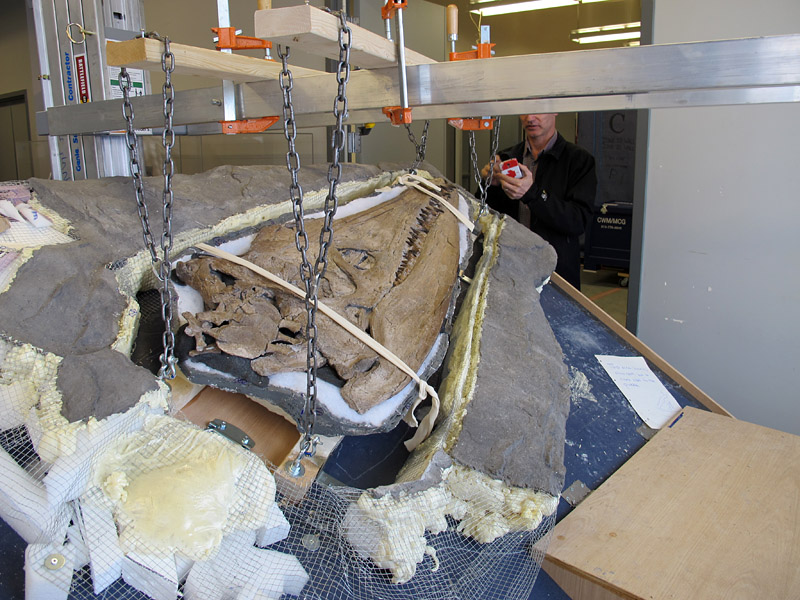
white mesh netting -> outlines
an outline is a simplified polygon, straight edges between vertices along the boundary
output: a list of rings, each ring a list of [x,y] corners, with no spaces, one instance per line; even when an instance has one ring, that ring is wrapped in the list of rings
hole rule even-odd
[[[367,490],[315,481],[301,491],[275,483],[274,465],[223,437],[168,414],[168,390],[163,384],[128,410],[100,420],[70,423],[60,414],[60,394],[54,382],[62,359],[18,340],[0,337],[0,516],[26,540],[26,593],[29,598],[176,599],[399,599],[526,599],[532,590],[554,522],[557,497],[507,485],[471,469],[452,464],[447,458],[424,480]],[[0,280],[11,286],[26,247],[71,241],[66,224],[27,238],[19,225],[0,256]],[[138,304],[131,300],[131,323],[131,331],[138,325]],[[374,456],[375,469],[384,457]]]

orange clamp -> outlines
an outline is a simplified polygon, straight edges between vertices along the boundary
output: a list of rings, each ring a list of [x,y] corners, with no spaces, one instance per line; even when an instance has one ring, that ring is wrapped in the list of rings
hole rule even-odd
[[[382,7],[381,11],[382,19],[384,20],[388,20],[392,18],[398,9],[405,9],[407,6],[407,0],[390,0]]]
[[[450,118],[447,120],[449,125],[461,130],[472,131],[489,130],[493,129],[495,118]]]
[[[265,117],[232,121],[221,121],[222,125],[222,132],[226,134],[253,133],[258,133],[263,132],[279,120],[278,116]]]
[[[412,109],[397,106],[393,107],[384,107],[382,111],[390,120],[393,125],[408,124],[412,123]]]
[[[493,129],[495,118],[452,118],[448,120],[448,124],[458,129],[469,131],[489,130]],[[449,57],[450,61],[454,61],[480,59],[491,58],[491,49],[496,45],[493,43],[479,43],[476,50],[461,52],[453,52],[449,53]]]
[[[271,49],[273,44],[269,41],[254,37],[237,35],[235,27],[214,27],[210,29],[218,36],[218,41],[215,48],[219,50],[226,49],[240,50],[251,49]]]
[[[453,52],[449,53],[449,60],[452,61],[491,58],[491,49],[497,44],[491,43],[479,43],[476,50],[460,52]]]

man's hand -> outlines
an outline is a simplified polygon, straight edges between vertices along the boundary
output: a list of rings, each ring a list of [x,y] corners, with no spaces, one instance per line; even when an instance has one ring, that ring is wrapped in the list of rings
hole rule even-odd
[[[499,171],[499,163],[493,175],[493,182],[497,182],[502,188],[505,194],[511,199],[517,200],[521,199],[533,184],[533,177],[531,172],[525,165],[521,164],[519,166],[522,173],[522,178],[515,178],[505,175]]]
[[[498,185],[497,176],[500,171],[500,165],[503,161],[499,155],[496,155],[494,160],[492,185]],[[488,176],[490,167],[493,164],[490,162],[483,167],[481,171],[481,178],[485,180]]]

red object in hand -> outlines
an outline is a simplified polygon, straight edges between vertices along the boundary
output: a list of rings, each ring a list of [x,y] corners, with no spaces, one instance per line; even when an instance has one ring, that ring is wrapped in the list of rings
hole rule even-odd
[[[522,178],[522,173],[519,166],[518,159],[513,158],[503,162],[500,166],[501,171],[504,175],[515,178]]]

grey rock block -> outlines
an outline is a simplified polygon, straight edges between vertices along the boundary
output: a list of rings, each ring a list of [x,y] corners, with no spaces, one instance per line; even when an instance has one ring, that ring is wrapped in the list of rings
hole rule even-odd
[[[113,272],[104,266],[101,256],[94,245],[82,240],[70,244],[43,247],[19,269],[11,287],[0,296],[0,314],[4,315],[1,326],[3,334],[61,356],[91,353],[112,345],[118,333],[120,316],[126,307],[126,300],[119,291]]]
[[[57,386],[63,397],[69,399],[62,409],[62,415],[71,422],[86,419],[91,416],[100,419],[128,409],[132,398],[138,398],[148,392],[157,390],[157,384],[152,374],[147,370],[132,363],[129,358],[120,353],[109,348],[105,348],[96,352],[80,355],[71,354],[65,357],[58,369]]]
[[[541,308],[536,288],[554,270],[556,258],[553,249],[543,240],[511,219],[507,219],[501,234],[498,259],[490,274],[486,312],[483,324],[475,395],[469,405],[459,437],[451,451],[452,457],[460,463],[517,487],[532,488],[558,496],[563,486],[565,472],[563,461],[565,425],[569,409],[569,383],[561,349]]]

